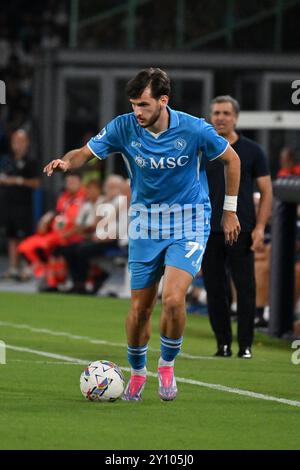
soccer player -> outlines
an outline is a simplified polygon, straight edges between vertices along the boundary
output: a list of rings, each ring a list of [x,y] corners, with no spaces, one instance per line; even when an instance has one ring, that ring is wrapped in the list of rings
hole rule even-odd
[[[168,105],[170,93],[170,79],[165,72],[157,68],[141,70],[127,85],[126,90],[133,112],[116,117],[82,148],[70,151],[61,159],[52,160],[44,169],[49,177],[56,170],[65,171],[79,167],[94,156],[103,159],[113,152],[122,152],[131,182],[131,215],[135,222],[134,214],[140,209],[140,237],[129,228],[129,268],[131,275],[131,306],[126,323],[128,346],[128,359],[131,366],[131,377],[123,395],[124,400],[140,400],[146,380],[147,345],[151,331],[151,314],[156,301],[159,281],[164,270],[164,283],[162,297],[162,311],[160,323],[161,353],[158,363],[159,397],[163,400],[174,400],[177,390],[174,374],[174,359],[180,351],[185,323],[185,298],[187,290],[193,278],[199,270],[210,229],[210,206],[207,181],[204,166],[206,160],[220,159],[224,165],[226,178],[226,195],[224,203],[223,224],[226,241],[231,244],[237,240],[240,228],[236,213],[236,203],[239,185],[240,165],[239,157],[224,138],[218,135],[214,128],[201,119],[171,109]]]

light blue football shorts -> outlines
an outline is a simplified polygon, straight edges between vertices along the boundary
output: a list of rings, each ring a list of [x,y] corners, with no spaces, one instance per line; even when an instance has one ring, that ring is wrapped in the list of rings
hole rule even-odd
[[[142,242],[147,243],[147,248],[147,252],[153,248],[152,252],[154,255],[151,259],[141,260],[141,255],[137,261],[136,257],[130,255],[130,251],[134,251],[135,245],[138,241],[132,241],[132,250],[129,250],[129,259],[128,268],[131,275],[131,289],[142,289],[150,286],[159,281],[164,271],[165,266],[171,266],[180,269],[189,273],[194,277],[200,270],[203,257],[210,231],[210,226],[208,223],[200,237],[163,240],[142,240]]]

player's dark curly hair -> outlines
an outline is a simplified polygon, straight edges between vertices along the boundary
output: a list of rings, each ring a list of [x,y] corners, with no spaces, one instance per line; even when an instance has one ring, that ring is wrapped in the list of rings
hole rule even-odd
[[[169,96],[171,90],[170,83],[170,79],[165,71],[164,71],[159,68],[150,68],[141,70],[136,76],[127,83],[126,88],[126,93],[129,99],[135,99],[139,98],[145,89],[150,86],[152,98],[159,99],[163,95]]]

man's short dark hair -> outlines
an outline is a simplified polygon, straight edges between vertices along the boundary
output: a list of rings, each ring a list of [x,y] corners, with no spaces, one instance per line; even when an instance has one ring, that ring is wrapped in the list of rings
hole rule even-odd
[[[150,68],[141,70],[136,76],[127,83],[126,88],[126,93],[129,99],[136,99],[140,97],[145,89],[150,86],[152,98],[159,99],[163,95],[169,96],[171,90],[170,83],[170,79],[166,72],[165,72],[159,68]]]
[[[237,100],[236,99],[229,95],[222,95],[215,97],[211,102],[211,108],[216,103],[223,103],[227,102],[231,103],[234,111],[236,115],[238,115],[240,111],[240,106]]]

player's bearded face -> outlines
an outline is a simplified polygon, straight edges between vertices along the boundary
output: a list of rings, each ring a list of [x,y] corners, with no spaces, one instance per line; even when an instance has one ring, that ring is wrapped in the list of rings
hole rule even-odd
[[[141,127],[145,128],[153,126],[160,117],[162,109],[160,103],[157,103],[157,106],[149,116],[145,116],[144,119],[140,122]]]
[[[144,128],[152,127],[160,118],[161,114],[167,103],[165,95],[157,99],[152,97],[151,90],[148,86],[139,98],[135,99],[130,99],[131,104],[139,125]]]
[[[157,100],[152,99],[148,106],[143,107],[145,108],[139,109],[137,113],[136,111],[136,116],[139,123],[141,127],[145,128],[153,126],[160,117],[162,109],[162,107],[159,101]]]

